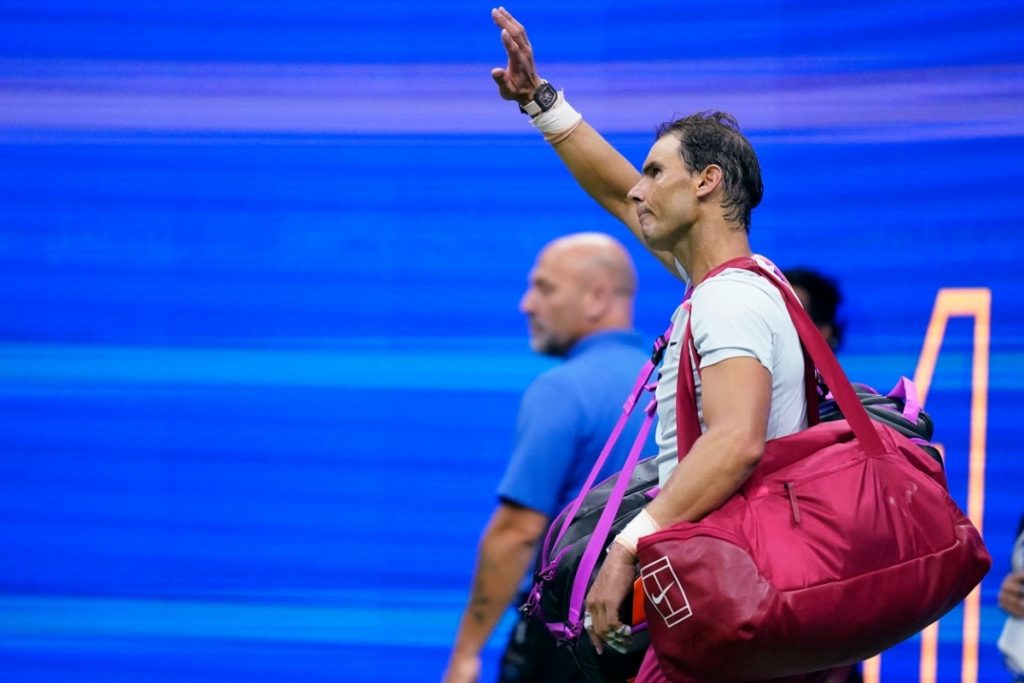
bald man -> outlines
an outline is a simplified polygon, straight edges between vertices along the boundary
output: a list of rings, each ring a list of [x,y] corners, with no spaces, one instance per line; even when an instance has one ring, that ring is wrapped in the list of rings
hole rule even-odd
[[[648,355],[640,338],[632,329],[636,279],[635,266],[624,247],[609,236],[596,233],[578,233],[552,241],[538,254],[519,308],[527,318],[532,350],[564,359],[563,363],[540,375],[524,393],[517,421],[516,446],[497,491],[498,504],[481,538],[469,601],[462,618],[444,677],[444,683],[473,683],[480,678],[481,652],[507,608],[522,604],[526,597],[516,599],[548,523],[578,492],[621,413],[621,407]],[[499,677],[502,683],[522,682],[551,683],[584,680],[567,649],[558,648],[542,623],[521,616],[503,655]],[[602,479],[620,470],[633,440],[624,436],[609,458],[601,475]],[[624,434],[635,434],[642,416],[636,415]],[[648,445],[649,452],[656,450],[652,440]]]

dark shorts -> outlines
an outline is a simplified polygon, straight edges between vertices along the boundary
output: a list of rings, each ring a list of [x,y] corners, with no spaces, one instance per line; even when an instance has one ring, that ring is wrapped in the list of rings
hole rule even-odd
[[[576,664],[568,648],[558,646],[555,640],[540,619],[521,616],[511,634],[500,664],[499,683],[582,683],[586,680]]]

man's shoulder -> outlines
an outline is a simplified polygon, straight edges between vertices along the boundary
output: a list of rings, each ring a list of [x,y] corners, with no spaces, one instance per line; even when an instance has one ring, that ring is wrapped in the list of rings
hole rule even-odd
[[[598,334],[581,342],[580,348],[563,363],[552,370],[559,370],[569,376],[592,373],[594,365],[609,369],[636,364],[633,370],[637,372],[649,354],[645,349],[641,336],[634,332],[613,332]]]
[[[738,269],[729,269],[703,282],[694,290],[692,298],[692,310],[695,315],[703,316],[707,312],[726,315],[736,311],[746,309],[764,315],[767,311],[784,312],[785,306],[782,296],[772,282],[768,281],[766,277],[750,271]],[[772,304],[766,309],[766,304]]]
[[[705,343],[736,344],[735,339],[743,339],[747,343],[754,339],[766,340],[783,331],[787,340],[796,333],[784,300],[776,286],[764,276],[747,270],[730,269],[704,282],[693,292],[691,312],[691,326],[695,339],[703,339]]]
[[[578,371],[568,360],[545,370],[535,377],[524,392],[524,397],[530,404],[547,404],[553,401],[563,400],[567,397],[574,397],[583,381],[585,374]]]
[[[764,275],[740,268],[729,268],[700,283],[694,290],[693,297],[709,296],[723,291],[740,292],[766,292],[777,291],[774,286]]]
[[[591,386],[597,378],[604,376],[627,375],[633,379],[650,355],[645,349],[641,336],[635,333],[624,333],[603,336],[586,340],[581,348],[561,363],[546,370],[536,377],[531,385],[548,389],[576,390]]]
[[[644,345],[643,339],[639,333],[629,330],[608,330],[590,335],[577,343],[576,352],[570,355],[570,360],[586,355],[592,355],[606,353],[643,353]]]
[[[538,389],[559,387],[570,381],[574,374],[569,367],[569,362],[563,362],[545,370],[535,377],[528,387],[528,391]]]

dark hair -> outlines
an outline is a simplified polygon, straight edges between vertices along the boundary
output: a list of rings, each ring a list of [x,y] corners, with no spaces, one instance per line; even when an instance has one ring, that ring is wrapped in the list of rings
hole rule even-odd
[[[799,287],[805,289],[809,297],[808,313],[815,324],[819,327],[826,324],[830,325],[832,329],[832,338],[827,340],[833,349],[838,349],[842,341],[845,324],[837,319],[838,308],[842,301],[842,295],[838,285],[835,280],[812,269],[799,267],[785,270],[784,275],[793,287]]]
[[[764,190],[758,158],[751,144],[742,134],[735,118],[725,112],[706,111],[661,124],[657,130],[657,140],[669,133],[674,134],[680,142],[680,154],[685,165],[691,173],[701,171],[709,165],[714,164],[722,168],[724,195],[722,206],[726,209],[725,218],[739,223],[749,233],[752,209],[760,203]]]

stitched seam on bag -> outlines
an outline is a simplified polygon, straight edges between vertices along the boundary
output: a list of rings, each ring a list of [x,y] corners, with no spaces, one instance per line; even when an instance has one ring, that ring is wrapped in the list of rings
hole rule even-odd
[[[774,487],[789,482],[798,487],[802,484],[812,482],[830,475],[838,473],[857,465],[861,465],[872,459],[895,461],[902,463],[907,460],[902,454],[894,453],[887,453],[886,456],[867,456],[839,464],[829,470],[817,471],[809,476],[799,477],[786,477],[779,474],[783,469],[777,470],[763,476],[762,481],[766,486]],[[913,471],[917,473],[928,482],[933,484],[943,491],[947,490],[927,472],[915,467],[910,463]],[[786,465],[785,469],[793,466]]]
[[[796,477],[786,477],[779,474],[781,469],[763,476],[762,482],[767,486],[780,485],[787,483],[791,483],[795,486],[815,481],[824,477],[841,472],[858,465],[862,465],[867,458],[854,460],[838,464],[830,469],[822,471],[818,470],[808,476]],[[787,468],[793,466],[787,464]]]
[[[908,560],[856,575],[839,579],[826,579],[810,585],[797,588],[776,588],[781,593],[798,593],[818,588],[822,586],[839,586],[856,580],[896,569],[904,566],[923,561],[930,557],[948,552],[961,544],[959,539],[955,538],[954,542],[948,546]],[[765,578],[760,570],[758,574]]]

